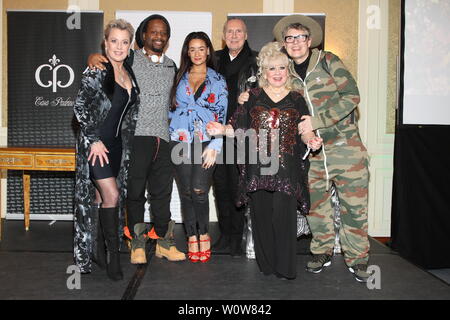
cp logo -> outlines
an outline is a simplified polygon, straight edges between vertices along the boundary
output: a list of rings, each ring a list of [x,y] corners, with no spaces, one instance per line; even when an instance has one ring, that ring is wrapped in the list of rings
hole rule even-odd
[[[45,64],[38,67],[35,73],[35,78],[37,83],[42,87],[47,88],[52,86],[53,93],[57,92],[57,87],[63,88],[67,88],[73,83],[74,79],[74,73],[73,69],[69,66],[64,64],[58,65],[61,59],[57,59],[56,55],[53,55],[52,59],[49,59],[50,64]],[[60,68],[65,68],[69,73],[69,79],[67,83],[63,84],[57,80],[58,72]],[[43,68],[48,68],[52,73],[52,81],[48,81],[46,85],[42,82],[40,74]]]

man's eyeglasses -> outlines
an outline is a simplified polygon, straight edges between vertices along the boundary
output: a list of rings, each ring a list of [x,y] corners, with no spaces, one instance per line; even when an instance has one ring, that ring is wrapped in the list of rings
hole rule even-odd
[[[284,41],[287,43],[294,43],[296,39],[301,43],[305,42],[309,37],[309,35],[303,34],[298,34],[300,35],[292,36],[285,36]]]

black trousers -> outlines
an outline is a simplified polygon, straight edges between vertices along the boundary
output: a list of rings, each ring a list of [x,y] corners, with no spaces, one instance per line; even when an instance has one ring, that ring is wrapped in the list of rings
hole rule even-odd
[[[196,148],[194,143],[189,145],[189,157],[183,152],[179,153],[185,156],[185,163],[174,164],[177,184],[181,202],[181,208],[183,216],[183,220],[186,231],[188,237],[196,235],[200,235],[208,233],[209,225],[209,198],[208,196],[212,180],[212,176],[215,166],[206,169],[202,168],[201,159],[201,155],[194,158],[194,152],[202,152],[210,142],[204,142]],[[181,146],[183,143],[186,147],[188,145],[184,143],[171,142],[171,147]]]
[[[254,245],[257,262],[261,271],[266,275],[272,274],[291,279],[296,278],[296,212],[297,202],[295,197],[289,196],[281,192],[271,192],[263,190],[250,193],[251,216],[253,229]]]
[[[236,149],[234,147],[234,139],[224,138],[225,143],[222,150],[223,156],[223,164],[217,164],[213,176],[213,186],[215,199],[217,204],[219,228],[222,234],[228,237],[232,236],[238,239],[242,239],[244,223],[244,217],[245,209],[236,207],[236,202],[238,190],[238,181],[239,173],[236,161],[236,156],[232,157],[232,163],[227,163],[227,150],[231,150],[228,148],[234,148],[234,152],[236,153]]]
[[[140,136],[135,136],[133,141],[132,152],[130,158],[129,174],[128,179],[127,208],[128,228],[132,234],[135,224],[144,222],[145,203],[147,200],[145,196],[146,188],[148,193],[152,218],[156,234],[160,237],[164,237],[167,231],[168,225],[171,218],[170,206],[171,196],[173,185],[173,167],[171,163],[169,143],[156,137]]]

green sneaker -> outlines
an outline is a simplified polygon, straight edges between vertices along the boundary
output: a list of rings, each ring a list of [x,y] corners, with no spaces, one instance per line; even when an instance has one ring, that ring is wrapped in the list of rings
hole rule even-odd
[[[370,277],[372,275],[371,274],[367,272],[367,264],[359,264],[357,265],[356,265],[348,267],[349,271],[354,274],[355,279],[359,282],[366,283]]]
[[[308,272],[317,273],[321,272],[324,267],[327,267],[331,265],[331,260],[332,256],[327,254],[315,254],[314,256],[313,254],[313,259],[307,263],[306,269]]]

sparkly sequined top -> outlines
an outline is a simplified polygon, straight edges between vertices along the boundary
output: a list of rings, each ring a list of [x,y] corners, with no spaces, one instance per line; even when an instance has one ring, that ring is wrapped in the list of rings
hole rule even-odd
[[[284,98],[278,102],[274,103],[262,88],[251,89],[248,102],[238,107],[229,122],[235,130],[238,154],[238,165],[240,169],[239,194],[237,201],[238,206],[246,205],[248,198],[248,193],[260,190],[275,191],[282,192],[297,198],[299,211],[304,214],[308,214],[309,208],[308,176],[309,162],[302,159],[307,149],[298,133],[298,125],[302,116],[309,114],[305,101],[299,93],[292,91]],[[245,153],[239,151],[240,146],[245,146]]]

